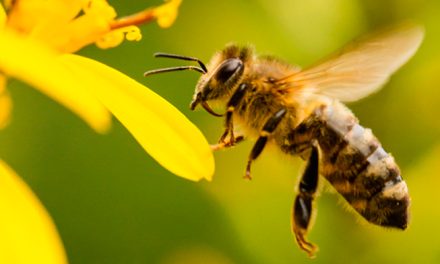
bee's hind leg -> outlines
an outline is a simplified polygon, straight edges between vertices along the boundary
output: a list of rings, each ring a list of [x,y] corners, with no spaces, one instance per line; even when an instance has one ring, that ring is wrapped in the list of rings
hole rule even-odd
[[[249,156],[246,168],[246,173],[244,178],[251,179],[251,165],[254,160],[260,155],[264,148],[267,142],[268,138],[275,130],[287,112],[286,108],[282,108],[275,113],[272,117],[268,119],[264,125],[259,137],[253,147]]]
[[[317,190],[319,175],[319,153],[317,144],[312,144],[310,155],[299,185],[299,192],[294,202],[292,218],[292,230],[300,248],[307,252],[308,256],[312,258],[318,249],[317,246],[307,241],[306,237],[313,213],[313,201]]]

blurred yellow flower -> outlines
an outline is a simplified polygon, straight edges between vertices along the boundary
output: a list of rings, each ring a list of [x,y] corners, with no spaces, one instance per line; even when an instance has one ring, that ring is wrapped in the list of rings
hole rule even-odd
[[[111,122],[111,112],[128,129],[147,152],[163,166],[175,174],[191,180],[211,179],[214,169],[214,160],[207,141],[199,130],[174,107],[152,91],[130,78],[107,66],[86,58],[71,54],[85,46],[93,43],[102,48],[110,48],[118,45],[125,39],[135,41],[142,39],[137,25],[154,20],[162,27],[169,27],[175,20],[181,0],[170,0],[161,6],[148,9],[130,16],[117,19],[115,10],[104,0],[17,0],[5,2],[5,11],[0,5],[0,127],[5,126],[8,120],[12,104],[5,86],[9,77],[20,79],[62,104],[76,114],[99,133],[107,131]]]
[[[0,211],[1,215],[0,220],[0,263],[6,263],[23,264],[34,263],[57,264],[67,263],[66,256],[63,249],[62,244],[54,225],[50,217],[38,199],[29,188],[4,162],[0,160]]]

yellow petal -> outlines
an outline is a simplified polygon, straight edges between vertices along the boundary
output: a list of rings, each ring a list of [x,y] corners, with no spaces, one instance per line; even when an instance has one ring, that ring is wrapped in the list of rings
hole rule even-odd
[[[214,171],[214,159],[208,143],[200,131],[179,111],[165,100],[141,84],[117,71],[103,64],[80,56],[65,54],[62,58],[71,65],[72,71],[76,71],[83,78],[99,78],[100,83],[91,87],[101,101],[119,120],[132,134],[145,150],[164,167],[179,176],[192,180],[199,180],[203,178],[210,180]]]
[[[88,15],[82,15],[70,23],[66,24],[62,27],[58,27],[52,31],[46,31],[48,34],[40,34],[39,38],[47,45],[62,53],[73,53],[90,44],[93,43],[103,35],[107,34],[111,30],[108,21],[104,18],[98,16]]]
[[[174,22],[176,18],[178,13],[178,9],[182,1],[180,0],[171,0],[166,3],[154,9],[155,16],[157,17],[157,22],[160,27],[165,28],[170,27]]]
[[[9,14],[8,21],[8,27],[10,27],[25,34],[33,34],[37,39],[39,34],[47,34],[46,31],[52,32],[56,32],[56,28],[63,26],[79,14],[82,8],[86,3],[86,0],[47,0],[43,1],[39,0],[22,0],[18,1],[14,1],[14,3]]]
[[[38,199],[24,182],[2,161],[0,161],[0,211],[1,215],[0,220],[0,263],[6,263],[23,264],[34,263],[57,264],[67,263],[66,256],[60,238],[50,217]]]
[[[6,78],[4,75],[0,74],[0,129],[2,129],[9,123],[10,115],[12,108],[12,101],[8,92],[6,89]]]
[[[31,39],[25,39],[11,32],[4,31],[0,31],[0,71],[8,75],[26,82],[65,106],[79,116],[98,132],[104,132],[110,127],[111,117],[105,107],[84,87],[94,85],[93,79],[82,80],[73,75],[58,59],[58,55],[54,53],[46,47],[40,43]]]
[[[60,52],[71,53],[75,52],[85,46],[94,42],[102,36],[110,31],[110,23],[116,16],[115,10],[104,0],[48,0],[44,1],[38,0],[26,0],[24,1],[17,1],[9,16],[8,23],[8,27],[12,28],[21,33],[43,42],[47,45]]]
[[[110,24],[117,15],[113,7],[108,4],[106,0],[91,0],[93,1],[88,1],[83,10],[83,14],[61,27],[54,28],[57,30],[48,31],[51,33],[45,35],[41,34],[44,40],[47,44],[64,53],[74,53],[85,46],[95,42],[111,30]]]
[[[0,29],[2,29],[6,21],[6,14],[2,4],[0,2]]]

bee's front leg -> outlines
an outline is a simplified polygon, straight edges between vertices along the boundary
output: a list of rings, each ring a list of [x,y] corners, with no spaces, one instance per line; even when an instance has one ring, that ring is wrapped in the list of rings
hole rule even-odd
[[[239,135],[235,137],[233,142],[229,141],[220,142],[216,144],[209,146],[212,148],[210,149],[214,151],[223,150],[221,149],[232,147],[237,144],[241,142],[245,139],[243,135]]]
[[[220,144],[225,143],[226,141],[227,136],[230,135],[230,138],[229,143],[230,141],[232,146],[233,145],[235,139],[233,129],[234,131],[233,125],[233,121],[232,117],[233,113],[233,107],[228,107],[226,114],[224,126],[225,126],[225,130],[218,142]]]
[[[313,200],[314,200],[317,188],[319,176],[319,153],[317,143],[313,144],[306,168],[301,178],[299,186],[299,192],[294,202],[292,220],[292,229],[299,246],[302,249],[308,253],[309,257],[314,257],[315,252],[318,250],[317,246],[307,241],[306,237],[313,213]]]
[[[225,130],[219,140],[219,144],[228,144],[232,146],[237,142],[237,138],[234,136],[233,119],[233,115],[234,111],[236,108],[241,102],[248,88],[248,84],[244,83],[240,84],[231,97],[227,104],[227,108],[225,120]],[[230,135],[229,140],[230,141],[226,142],[226,138],[229,134]]]

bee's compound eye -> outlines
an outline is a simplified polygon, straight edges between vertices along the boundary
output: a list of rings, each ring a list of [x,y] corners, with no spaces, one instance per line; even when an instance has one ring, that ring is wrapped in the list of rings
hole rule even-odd
[[[223,82],[224,83],[229,80],[230,77],[234,75],[234,73],[241,69],[242,69],[243,65],[242,61],[240,59],[234,58],[233,59],[229,59],[224,62],[219,68],[216,74],[216,78],[219,82]]]

